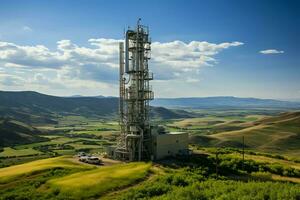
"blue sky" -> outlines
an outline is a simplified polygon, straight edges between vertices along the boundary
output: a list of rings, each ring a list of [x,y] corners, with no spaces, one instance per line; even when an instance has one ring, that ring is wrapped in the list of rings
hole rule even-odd
[[[152,83],[157,97],[224,96],[252,97],[284,99],[300,99],[300,1],[279,1],[275,0],[269,1],[260,0],[254,1],[216,0],[182,1],[102,1],[98,0],[80,1],[69,0],[59,1],[11,1],[0,0],[0,90],[33,90],[49,94],[64,96],[77,94],[86,95],[118,95],[117,68],[118,59],[117,54],[118,48],[117,44],[123,37],[123,30],[128,26],[134,26],[138,18],[142,17],[142,23],[149,26],[153,43],[153,51],[150,66],[156,78]],[[170,51],[170,56],[161,56]]]

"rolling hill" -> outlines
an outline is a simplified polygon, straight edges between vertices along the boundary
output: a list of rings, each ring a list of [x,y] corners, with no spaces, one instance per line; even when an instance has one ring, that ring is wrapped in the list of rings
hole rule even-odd
[[[28,91],[20,92],[10,92],[0,91],[0,116],[4,116],[13,118],[24,122],[31,123],[55,123],[55,117],[58,115],[79,115],[91,117],[99,117],[111,116],[117,111],[118,99],[116,98],[101,98],[85,97],[79,98],[73,97],[59,97],[47,95],[35,92]]]
[[[205,109],[210,108],[208,109],[233,108],[280,108],[284,109],[289,108],[300,108],[300,102],[294,102],[284,101],[269,99],[247,98],[240,98],[228,96],[221,96],[219,97],[205,97],[183,98],[160,98],[154,99],[151,103],[152,106],[160,106],[168,108],[190,108]]]
[[[19,144],[24,144],[36,142],[44,141],[47,139],[39,137],[38,134],[40,134],[40,131],[32,127],[20,122],[15,120],[3,119],[0,118],[0,147],[3,146],[9,146]]]
[[[0,199],[98,199],[108,192],[112,192],[122,188],[131,186],[144,180],[151,175],[150,170],[153,168],[151,163],[138,162],[124,163],[116,164],[112,166],[104,166],[98,167],[79,162],[73,158],[65,156],[43,159],[12,166],[4,168],[0,168]]]
[[[248,148],[266,152],[289,153],[295,153],[300,155],[299,149],[300,143],[300,112],[286,112],[288,113],[283,113],[277,116],[267,117],[257,120],[253,122],[247,122],[239,124],[243,128],[240,130],[228,131],[210,135],[204,136],[199,136],[195,135],[190,138],[191,143],[198,144],[204,146],[234,147],[242,147],[242,137],[245,136],[245,146]]]
[[[116,118],[118,110],[118,98],[114,97],[105,97],[101,98],[97,97],[57,97],[29,91],[19,92],[0,91],[0,116],[5,117],[9,117],[30,124],[55,124],[57,116],[72,115],[78,115],[87,117],[106,118]],[[164,119],[179,118],[190,117],[195,116],[191,113],[183,111],[176,111],[159,107],[152,107],[150,115],[153,117]]]

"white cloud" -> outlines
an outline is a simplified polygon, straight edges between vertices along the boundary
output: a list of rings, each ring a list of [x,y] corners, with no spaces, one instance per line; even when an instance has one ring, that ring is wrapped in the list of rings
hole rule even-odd
[[[25,83],[24,79],[21,78],[23,77],[16,76],[14,75],[0,74],[0,83],[4,85],[5,86],[21,86]]]
[[[281,50],[272,49],[268,49],[266,50],[261,50],[260,53],[263,54],[281,54],[285,52]]]
[[[98,39],[88,39],[89,46],[80,46],[69,40],[61,40],[57,42],[57,49],[51,50],[43,45],[28,46],[5,42],[0,42],[0,65],[4,70],[4,74],[11,76],[21,76],[15,72],[22,70],[22,84],[26,87],[48,90],[54,91],[57,89],[62,90],[75,91],[86,90],[82,92],[91,92],[100,91],[95,94],[102,94],[113,95],[117,95],[118,75],[118,57],[119,51],[118,44],[121,40],[100,38]],[[155,80],[181,80],[190,83],[194,83],[199,81],[199,69],[206,66],[214,66],[218,61],[213,57],[223,50],[232,47],[243,45],[241,42],[226,42],[217,44],[204,41],[194,41],[187,43],[180,41],[173,41],[165,43],[157,42],[152,43],[152,58],[150,61],[150,69],[154,72]]]
[[[153,60],[161,64],[170,66],[173,68],[179,68],[183,69],[192,68],[198,68],[204,66],[208,66],[213,64],[217,61],[212,57],[217,54],[222,50],[234,46],[239,46],[244,44],[240,42],[236,42],[228,43],[229,42],[219,44],[209,43],[205,41],[199,42],[201,41],[193,41],[189,43],[185,43],[181,41],[172,41],[174,42],[162,43],[158,42],[154,42],[152,45],[153,52],[152,53]]]
[[[194,41],[187,43],[180,41],[174,41],[165,43],[155,42],[152,45],[152,51],[151,68],[154,72],[156,77],[160,79],[175,79],[180,74],[183,76],[190,76],[198,74],[199,68],[206,66],[212,66],[217,63],[217,60],[213,57],[221,51],[230,47],[239,46],[244,44],[240,42],[229,42],[221,43],[217,44],[204,41]]]
[[[32,32],[33,30],[28,26],[23,26],[22,29],[24,32]]]
[[[186,82],[189,83],[195,83],[201,81],[198,79],[187,77]]]

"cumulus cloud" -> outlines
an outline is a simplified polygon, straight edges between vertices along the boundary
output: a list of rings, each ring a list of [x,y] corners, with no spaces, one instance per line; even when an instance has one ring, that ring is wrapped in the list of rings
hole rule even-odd
[[[36,67],[41,68],[54,67],[58,67],[62,66],[66,59],[61,56],[58,52],[52,52],[46,47],[42,45],[30,46],[23,46],[17,45],[13,43],[3,42],[0,41],[0,60],[5,63],[15,65],[27,67]]]
[[[211,66],[217,63],[217,60],[213,57],[221,51],[230,47],[239,46],[244,44],[240,42],[230,42],[221,43],[217,44],[204,41],[194,41],[187,43],[180,41],[174,41],[165,43],[155,42],[152,45],[152,60],[154,64],[154,70],[157,66],[161,72],[164,68],[166,71],[162,73],[163,74],[172,71],[173,73],[192,72],[204,66]]]
[[[285,52],[281,50],[272,49],[268,49],[266,50],[261,50],[260,53],[263,54],[281,54]]]
[[[26,76],[27,83],[33,85],[58,87],[62,88],[68,84],[72,83],[72,87],[82,88],[88,85],[92,87],[96,86],[108,90],[118,85],[118,56],[119,52],[118,43],[123,40],[99,38],[97,39],[88,39],[89,46],[80,46],[67,39],[58,41],[56,49],[51,50],[43,45],[32,45],[34,46],[21,45],[0,41],[0,66],[4,66],[6,75],[17,76],[15,72],[22,69]],[[174,80],[186,77],[184,81],[191,83],[198,82],[198,73],[200,68],[215,65],[217,61],[214,56],[221,52],[222,50],[242,45],[244,44],[240,42],[211,43],[204,41],[192,41],[188,43],[179,40],[165,43],[157,42],[152,43],[152,58],[150,61],[150,69],[154,72],[156,80]],[[86,84],[80,86],[79,84]]]

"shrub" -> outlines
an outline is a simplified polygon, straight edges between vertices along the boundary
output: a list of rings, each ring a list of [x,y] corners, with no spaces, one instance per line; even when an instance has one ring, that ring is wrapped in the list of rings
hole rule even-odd
[[[251,175],[254,180],[267,181],[273,180],[272,179],[272,174],[268,172],[252,172]]]

